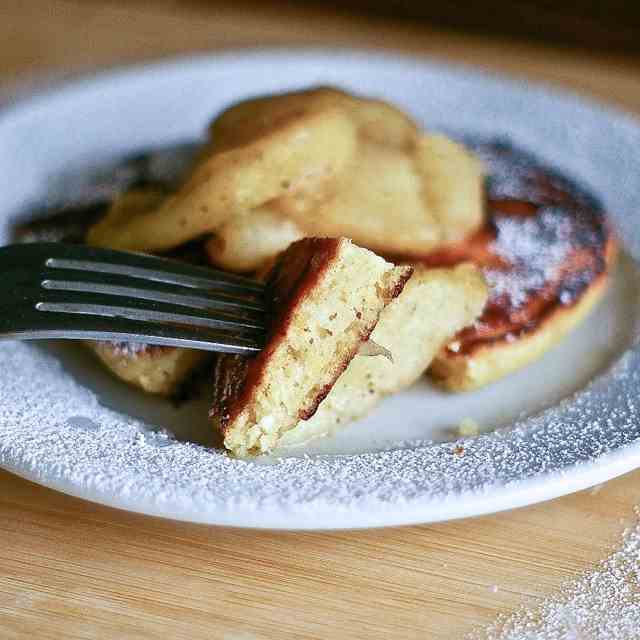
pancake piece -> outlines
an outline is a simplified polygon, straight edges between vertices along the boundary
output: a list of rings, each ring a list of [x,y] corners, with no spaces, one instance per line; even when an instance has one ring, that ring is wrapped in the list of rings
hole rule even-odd
[[[349,236],[360,245],[385,254],[402,254],[425,255],[439,245],[460,240],[481,226],[483,219],[482,166],[464,147],[441,135],[421,135],[414,138],[410,148],[387,146],[362,138],[352,160],[336,178],[332,193],[325,191],[321,196],[298,189],[297,193],[267,203],[249,215],[234,218],[221,227],[207,244],[211,263],[239,273],[259,268],[295,239],[310,235]]]
[[[104,342],[91,341],[85,343],[111,373],[123,381],[149,393],[167,396],[174,396],[180,391],[183,383],[193,375],[194,371],[210,359],[211,355],[204,351],[138,343]]]
[[[602,207],[586,190],[563,176],[543,166],[533,157],[502,142],[476,143],[474,148],[489,169],[487,188],[489,217],[487,227],[467,242],[447,247],[436,252],[423,262],[430,265],[449,265],[470,259],[482,268],[490,288],[490,297],[485,311],[475,323],[459,332],[435,359],[430,371],[433,378],[449,390],[464,391],[482,387],[536,360],[557,343],[588,314],[606,290],[608,276],[617,252],[617,244]]]
[[[412,385],[425,371],[437,353],[458,331],[472,323],[481,313],[487,299],[487,288],[478,269],[471,264],[450,268],[432,269],[417,267],[400,295],[384,309],[369,340],[387,348],[394,358],[357,356],[350,363],[313,416],[307,420],[301,420],[295,427],[284,434],[279,442],[281,447],[301,446],[313,439],[329,434],[340,425],[365,416],[385,396]]]
[[[349,111],[315,91],[261,99],[232,107],[220,116],[220,122],[212,127],[215,135],[199,156],[192,171],[177,190],[152,209],[140,212],[125,219],[109,216],[92,227],[87,237],[90,244],[112,248],[153,252],[166,251],[208,233],[214,232],[234,216],[244,215],[270,201],[285,195],[298,184],[315,193],[326,188],[351,157],[355,146],[355,125]]]
[[[252,273],[260,270],[295,241],[303,238],[305,234],[295,222],[279,212],[265,205],[246,215],[236,216],[226,223],[206,244],[206,249],[213,264],[222,269],[239,273]]]
[[[213,421],[224,437],[225,447],[238,456],[255,455],[272,451],[283,435],[300,421],[311,417],[377,324],[381,311],[401,292],[412,271],[411,267],[396,267],[367,250],[359,248],[344,238],[333,239],[309,238],[295,243],[280,256],[267,281],[268,298],[273,300],[270,333],[266,347],[254,358],[225,355],[218,356],[214,379]]]

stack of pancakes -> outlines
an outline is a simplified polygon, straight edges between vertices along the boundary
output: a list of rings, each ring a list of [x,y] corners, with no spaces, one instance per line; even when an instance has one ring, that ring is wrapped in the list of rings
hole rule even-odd
[[[228,449],[238,455],[254,455],[305,442],[369,412],[382,397],[406,387],[426,373],[449,390],[468,390],[490,383],[536,359],[584,317],[603,293],[615,254],[615,242],[601,206],[586,190],[503,141],[457,141],[421,131],[410,117],[383,101],[356,97],[329,87],[239,102],[218,116],[209,129],[209,138],[178,187],[147,186],[122,193],[89,229],[85,241],[100,246],[173,255],[179,259],[196,259],[233,272],[253,274],[266,282],[271,309],[267,346],[256,358],[217,355],[212,371],[214,394],[211,416]],[[205,353],[173,348],[93,342],[90,346],[117,376],[152,393],[171,394],[209,360]]]

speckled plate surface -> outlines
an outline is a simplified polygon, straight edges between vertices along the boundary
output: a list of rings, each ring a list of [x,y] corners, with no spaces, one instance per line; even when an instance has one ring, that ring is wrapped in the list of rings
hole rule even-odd
[[[623,237],[626,251],[606,300],[580,329],[534,365],[486,389],[453,398],[422,384],[385,402],[373,416],[296,455],[256,462],[234,460],[212,447],[206,420],[206,397],[178,408],[134,391],[112,379],[76,344],[0,342],[0,466],[44,485],[97,502],[159,516],[214,524],[283,528],[331,528],[376,526],[445,520],[526,505],[588,487],[640,466],[640,349],[637,338],[639,282],[635,259],[640,256],[640,124],[626,115],[556,91],[411,59],[352,52],[332,53],[283,51],[234,54],[183,60],[93,76],[0,112],[0,229],[6,242],[11,221],[28,209],[72,195],[85,176],[123,154],[197,138],[212,114],[233,100],[256,94],[319,83],[331,83],[396,101],[429,128],[484,135],[503,135],[589,186],[601,198]],[[455,426],[466,416],[478,421],[484,432],[462,442],[465,455],[458,455]]]

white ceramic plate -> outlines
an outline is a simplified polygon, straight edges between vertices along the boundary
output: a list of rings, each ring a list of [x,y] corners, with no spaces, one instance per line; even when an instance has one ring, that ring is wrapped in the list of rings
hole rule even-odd
[[[206,397],[176,409],[169,404],[129,389],[103,372],[79,346],[70,344],[0,343],[0,466],[50,487],[103,504],[165,517],[223,525],[284,528],[333,528],[378,526],[443,520],[511,508],[558,496],[598,483],[640,466],[640,410],[636,404],[640,378],[640,357],[636,328],[639,281],[633,258],[623,259],[607,299],[580,329],[536,364],[482,391],[452,397],[433,390],[426,383],[386,401],[371,417],[293,457],[257,462],[235,461],[212,447],[206,419]],[[0,114],[0,229],[6,242],[11,221],[30,207],[70,194],[79,177],[123,154],[197,138],[213,114],[232,101],[252,95],[328,82],[395,101],[430,129],[504,136],[591,187],[614,217],[629,256],[640,256],[640,125],[628,116],[565,94],[472,71],[365,52],[328,53],[291,51],[242,53],[183,60],[93,76],[26,102]],[[456,426],[465,416],[475,419],[486,432],[464,442],[464,456],[454,454]]]

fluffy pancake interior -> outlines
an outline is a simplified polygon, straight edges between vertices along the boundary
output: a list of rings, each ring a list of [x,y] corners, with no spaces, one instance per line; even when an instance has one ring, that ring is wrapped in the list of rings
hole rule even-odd
[[[231,398],[223,399],[224,408],[218,407],[216,420],[225,437],[225,447],[240,456],[267,452],[274,448],[281,436],[301,419],[312,415],[337,378],[355,355],[362,341],[367,339],[382,310],[401,289],[412,270],[405,267],[396,267],[370,252],[357,247],[345,239],[324,241],[335,244],[333,256],[321,256],[322,265],[313,264],[318,257],[308,239],[295,243],[282,257],[275,269],[293,276],[307,267],[300,263],[300,250],[305,251],[304,261],[319,272],[298,282],[288,297],[292,300],[284,314],[280,311],[267,346],[244,370],[245,378]],[[220,360],[229,362],[229,357],[222,356]],[[224,362],[218,362],[218,368],[226,366]]]
[[[435,269],[417,268],[400,295],[384,309],[370,339],[386,347],[393,355],[393,362],[385,358],[357,356],[352,360],[314,416],[307,420],[302,420],[284,435],[280,443],[283,447],[299,446],[312,439],[329,433],[338,425],[364,416],[385,396],[408,386],[421,376],[441,348],[455,333],[475,320],[482,311],[487,298],[487,288],[479,271],[467,263],[454,268]]]

